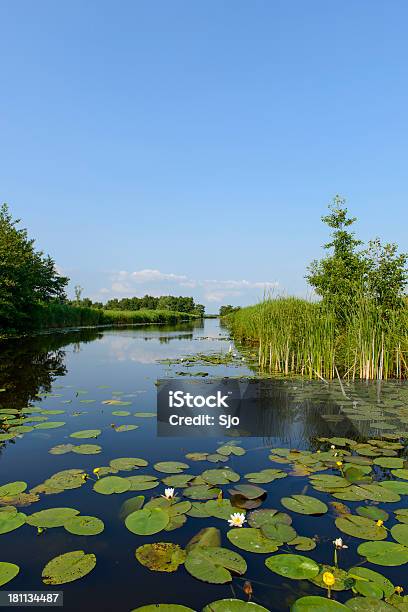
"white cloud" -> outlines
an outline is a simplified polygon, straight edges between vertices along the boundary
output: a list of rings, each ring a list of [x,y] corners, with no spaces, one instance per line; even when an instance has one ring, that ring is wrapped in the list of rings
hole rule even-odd
[[[140,297],[147,293],[156,296],[170,294],[182,294],[187,290],[194,295],[195,301],[214,304],[222,304],[227,300],[239,304],[253,303],[266,292],[276,289],[280,284],[275,281],[252,281],[244,279],[229,279],[225,280],[209,279],[202,280],[189,278],[185,275],[162,271],[155,269],[144,269],[131,272],[122,270],[111,275],[111,289],[103,288],[99,293],[105,297],[127,297],[136,296]]]

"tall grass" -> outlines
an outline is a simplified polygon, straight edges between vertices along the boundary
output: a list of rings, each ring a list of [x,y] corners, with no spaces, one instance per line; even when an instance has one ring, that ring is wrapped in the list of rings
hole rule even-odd
[[[332,310],[323,304],[295,298],[265,299],[261,304],[242,309],[224,318],[235,339],[257,346],[259,367],[264,371],[288,375],[297,374],[313,378],[333,379],[339,375],[353,380],[366,379],[408,378],[408,308],[398,312],[384,313],[369,300],[361,299],[343,318],[343,323],[339,324]]]
[[[196,318],[198,316],[189,314],[164,310],[140,310],[136,311],[114,310],[105,310],[85,307],[60,304],[38,304],[32,312],[30,319],[30,327],[34,329],[41,329],[71,327],[107,325],[118,325],[152,323],[174,323],[183,320],[188,320]]]

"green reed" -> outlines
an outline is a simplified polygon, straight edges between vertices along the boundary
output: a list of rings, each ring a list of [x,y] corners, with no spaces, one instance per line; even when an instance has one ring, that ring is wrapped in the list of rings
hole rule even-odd
[[[314,302],[290,297],[284,298],[266,299],[257,305],[244,308],[226,317],[225,321],[236,339],[256,346],[258,350],[258,364],[262,371],[290,375],[298,375],[329,380],[339,376],[354,380],[367,379],[408,378],[408,308],[399,311],[385,312],[375,306],[372,300],[361,298],[340,317],[335,315],[332,309],[321,302]]]

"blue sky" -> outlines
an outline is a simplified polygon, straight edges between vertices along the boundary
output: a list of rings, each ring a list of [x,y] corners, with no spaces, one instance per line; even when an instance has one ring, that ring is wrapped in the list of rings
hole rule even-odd
[[[360,218],[355,230],[366,240],[377,235],[408,250],[406,226],[408,114],[406,1],[249,0],[95,1],[1,0],[0,5],[0,200],[9,202],[14,216],[21,217],[40,247],[52,255],[60,268],[94,300],[116,296],[177,293],[193,295],[215,312],[220,303],[246,304],[258,301],[266,286],[287,293],[306,295],[305,266],[320,254],[328,233],[319,218],[336,192],[344,195],[353,214]]]

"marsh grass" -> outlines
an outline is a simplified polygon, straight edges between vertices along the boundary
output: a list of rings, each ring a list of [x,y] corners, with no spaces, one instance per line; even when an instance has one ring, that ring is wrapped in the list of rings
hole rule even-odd
[[[408,308],[398,311],[384,313],[369,300],[362,298],[341,317],[341,324],[330,308],[321,303],[289,297],[285,298],[266,299],[257,305],[244,308],[224,318],[236,340],[254,344],[258,349],[258,362],[260,370],[287,375],[300,375],[312,378],[330,380],[338,376],[353,380],[364,380],[398,378],[408,378]]]

